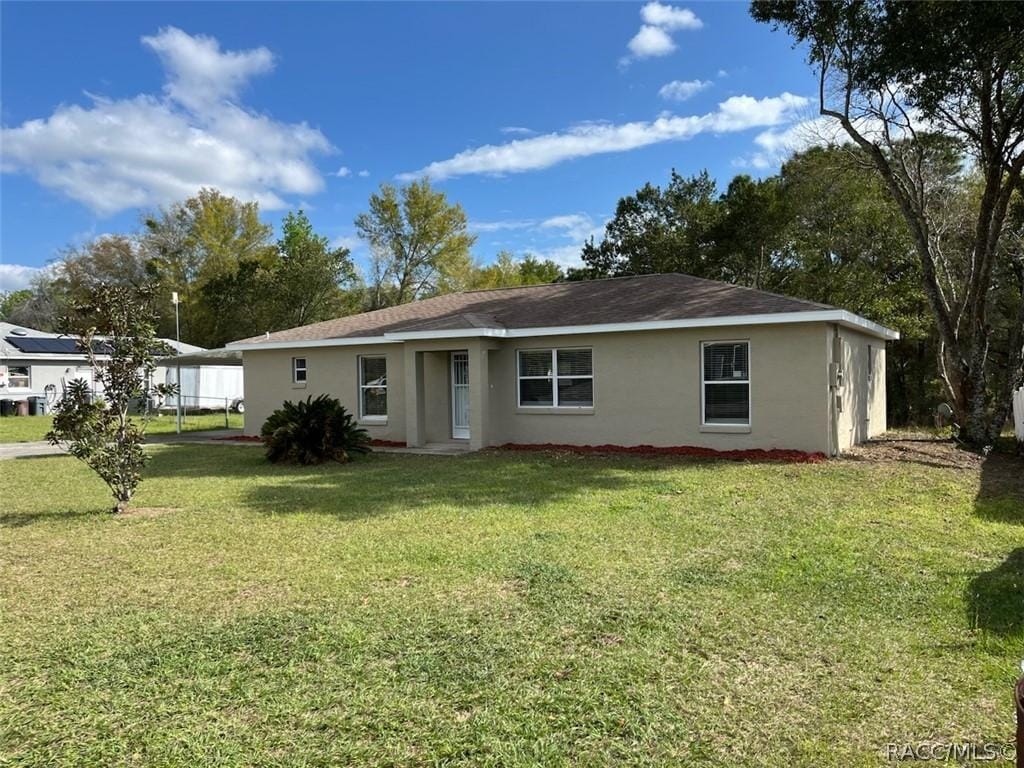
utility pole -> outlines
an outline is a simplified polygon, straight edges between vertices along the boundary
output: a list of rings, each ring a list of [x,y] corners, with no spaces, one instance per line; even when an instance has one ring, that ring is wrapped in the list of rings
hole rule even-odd
[[[182,423],[181,400],[181,366],[180,362],[181,348],[180,335],[179,312],[179,297],[178,292],[172,292],[172,302],[175,308],[176,339],[178,346],[176,353],[178,360],[176,364],[176,384],[177,388],[176,401],[176,433],[180,435]]]

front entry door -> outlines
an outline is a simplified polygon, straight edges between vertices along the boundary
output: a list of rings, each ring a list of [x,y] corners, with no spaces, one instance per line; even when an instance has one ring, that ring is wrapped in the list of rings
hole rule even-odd
[[[470,439],[469,374],[469,361],[467,352],[452,352],[451,358],[452,408],[452,437],[459,439]]]

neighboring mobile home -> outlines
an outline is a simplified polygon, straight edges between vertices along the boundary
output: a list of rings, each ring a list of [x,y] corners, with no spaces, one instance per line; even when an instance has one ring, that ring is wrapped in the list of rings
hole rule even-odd
[[[698,446],[720,450],[781,448],[836,454],[886,429],[885,344],[899,333],[838,308],[680,274],[667,274],[457,293],[283,331],[227,345],[242,350],[246,384],[246,434],[257,434],[266,417],[284,401],[325,393],[338,398],[376,438],[416,446],[434,442],[464,441],[471,449],[508,443],[535,444]]]
[[[75,337],[41,331],[0,321],[0,398],[19,401],[42,396],[51,408],[60,398],[67,384],[76,379],[84,379],[97,395],[100,387],[94,380],[88,357],[81,350]],[[177,353],[199,353],[203,348],[167,339],[159,339]],[[164,383],[168,369],[162,365],[155,370],[154,384]],[[101,354],[96,357],[101,364],[108,357]]]

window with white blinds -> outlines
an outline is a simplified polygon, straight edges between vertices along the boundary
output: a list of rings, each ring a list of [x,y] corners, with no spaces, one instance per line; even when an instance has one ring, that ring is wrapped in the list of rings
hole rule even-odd
[[[360,417],[365,420],[385,420],[387,416],[387,362],[385,356],[359,356]]]
[[[749,341],[731,341],[727,342],[702,342],[702,424],[750,425],[750,396]]]
[[[593,379],[592,348],[566,348],[562,349],[518,350],[518,401],[520,407],[549,407],[580,408],[593,406]]]

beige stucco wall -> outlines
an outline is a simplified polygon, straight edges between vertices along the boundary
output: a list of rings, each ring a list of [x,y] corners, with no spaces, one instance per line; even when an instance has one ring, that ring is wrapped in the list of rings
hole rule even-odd
[[[405,441],[405,409],[402,385],[404,368],[403,346],[399,343],[375,346],[320,347],[295,350],[261,350],[243,351],[243,361],[246,390],[244,422],[246,435],[258,435],[265,419],[286,400],[296,400],[325,393],[338,398],[351,413],[358,414],[358,375],[357,356],[362,355],[386,355],[389,382],[388,401],[388,417],[386,423],[365,423],[365,427],[375,439]],[[300,384],[292,383],[292,357],[305,357],[307,362],[307,382]]]
[[[839,451],[845,451],[854,445],[884,432],[887,428],[886,411],[886,354],[885,341],[850,329],[840,328],[838,332],[842,342],[841,363],[844,374],[843,386],[840,392],[841,409],[837,417]],[[873,367],[868,364],[869,354],[873,361]]]
[[[520,339],[503,343],[501,353],[491,357],[493,431],[500,442],[537,443],[692,445],[722,450],[756,448],[785,448],[826,452],[828,437],[827,404],[826,327],[821,324],[779,326],[754,326],[713,329],[691,329]],[[515,372],[516,349],[587,345],[593,349],[594,381],[594,408],[577,411],[518,409]],[[749,340],[750,344],[751,427],[701,426],[701,341]]]
[[[374,438],[403,441],[409,437],[406,418],[411,398],[408,388],[417,384],[410,361],[419,360],[422,376],[422,405],[420,443],[451,439],[449,350],[469,350],[470,356],[474,441],[481,444],[534,443],[693,445],[717,449],[782,448],[829,452],[830,446],[828,367],[833,327],[822,323],[599,334],[505,340],[455,339],[398,344],[245,352],[246,433],[256,435],[267,415],[283,401],[325,392],[339,398],[352,412],[358,413],[357,355],[384,354],[388,357],[389,413],[387,424],[367,426]],[[516,349],[585,346],[593,348],[595,405],[591,410],[520,409],[517,404]],[[751,424],[750,428],[701,427],[701,341],[750,340]],[[871,393],[869,435],[884,429],[884,342],[847,331],[851,338],[848,381],[843,396],[852,400],[844,415],[854,408],[857,349],[870,342],[877,355]],[[291,357],[306,356],[309,379],[304,386],[291,384]],[[487,370],[486,388],[479,389],[483,367]],[[852,428],[843,425],[845,448]]]

